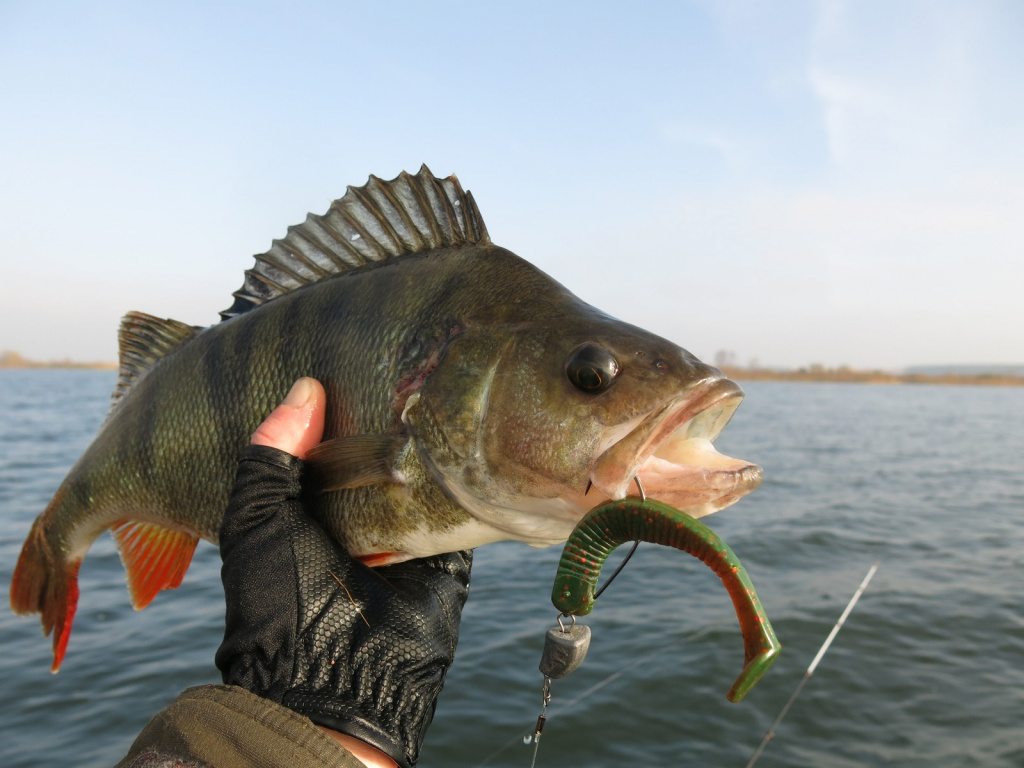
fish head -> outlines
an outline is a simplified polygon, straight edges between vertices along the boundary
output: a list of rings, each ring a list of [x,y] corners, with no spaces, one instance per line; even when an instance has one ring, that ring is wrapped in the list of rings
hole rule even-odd
[[[551,307],[534,307],[533,317],[502,317],[488,323],[467,322],[452,341],[404,416],[437,479],[461,506],[482,522],[510,537],[541,546],[563,542],[580,518],[598,503],[636,493],[641,484],[647,495],[700,517],[727,506],[759,486],[763,471],[756,465],[719,454],[712,445],[744,397],[741,388],[721,373],[671,342],[606,315],[569,294]]]

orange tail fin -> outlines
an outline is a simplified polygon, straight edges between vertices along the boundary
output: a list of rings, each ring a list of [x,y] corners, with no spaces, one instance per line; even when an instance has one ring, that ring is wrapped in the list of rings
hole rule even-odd
[[[44,514],[35,522],[22,550],[12,578],[10,594],[11,606],[17,614],[40,612],[44,634],[48,636],[53,632],[53,663],[51,671],[57,673],[63,661],[79,597],[78,576],[81,559],[66,562],[53,554],[45,535]],[[160,590],[175,588],[181,584],[198,541],[198,536],[183,531],[172,531],[150,523],[123,521],[113,526],[111,530],[126,568],[132,605],[139,611],[149,604]]]
[[[39,612],[45,636],[53,632],[53,646],[54,658],[51,671],[57,672],[64,656],[78,601],[78,573],[81,560],[62,562],[54,557],[43,533],[42,516],[35,522],[23,547],[12,577],[10,596],[12,609],[19,614]]]

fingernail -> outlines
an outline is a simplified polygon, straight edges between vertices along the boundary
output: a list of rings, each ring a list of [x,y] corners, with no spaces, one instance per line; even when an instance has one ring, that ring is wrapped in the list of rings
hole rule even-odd
[[[312,381],[308,378],[300,378],[295,382],[282,403],[284,405],[293,408],[300,408],[306,405],[309,401],[313,394]]]

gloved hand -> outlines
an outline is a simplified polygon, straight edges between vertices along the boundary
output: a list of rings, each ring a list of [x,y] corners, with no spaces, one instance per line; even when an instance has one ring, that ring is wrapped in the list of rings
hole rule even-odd
[[[244,453],[221,532],[222,574],[227,600],[226,636],[215,657],[226,684],[238,685],[309,717],[313,722],[372,744],[405,768],[414,766],[456,648],[461,611],[468,593],[472,552],[453,553],[371,570],[352,558],[306,514],[300,502],[302,461],[274,448],[253,444]]]

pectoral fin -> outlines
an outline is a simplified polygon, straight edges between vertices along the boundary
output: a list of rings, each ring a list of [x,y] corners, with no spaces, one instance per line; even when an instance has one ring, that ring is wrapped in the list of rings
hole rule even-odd
[[[364,435],[337,438],[323,442],[308,453],[306,461],[310,471],[310,480],[313,486],[325,492],[381,483],[403,483],[402,479],[395,469],[400,452],[409,444],[409,437],[401,435]]]

